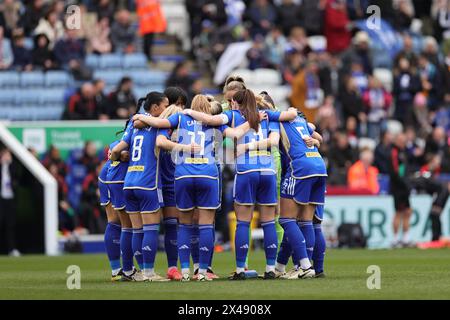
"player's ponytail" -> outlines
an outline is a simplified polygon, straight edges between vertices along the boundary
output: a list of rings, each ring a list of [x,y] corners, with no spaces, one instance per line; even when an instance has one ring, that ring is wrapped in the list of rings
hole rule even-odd
[[[259,113],[257,109],[257,104],[255,96],[251,90],[247,89],[238,91],[233,97],[233,100],[239,105],[239,109],[241,113],[244,117],[249,123],[251,128],[257,132],[259,127],[260,120],[259,119]]]
[[[140,109],[144,102],[145,102],[146,98],[140,98],[139,100],[138,98],[137,107],[135,113],[127,120],[123,129],[117,132],[116,131],[116,136],[125,132],[127,127],[128,127],[130,121],[133,116],[139,113]]]
[[[230,76],[226,79],[225,84],[223,89],[223,93],[230,91],[246,90],[246,86],[243,78],[239,76]]]

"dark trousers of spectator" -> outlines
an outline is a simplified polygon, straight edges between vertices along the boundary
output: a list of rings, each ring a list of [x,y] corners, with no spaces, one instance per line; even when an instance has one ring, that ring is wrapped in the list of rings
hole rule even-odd
[[[152,55],[152,49],[154,37],[154,33],[147,33],[149,34],[145,34],[143,38],[143,51],[146,56],[148,61],[151,61]]]
[[[4,199],[0,197],[0,235],[4,234],[6,239],[0,239],[0,241],[6,241],[6,247],[8,252],[9,252],[16,248],[16,240],[15,238],[16,234],[15,230],[16,226],[16,211],[14,199]]]
[[[432,241],[435,241],[439,240],[442,234],[442,229],[440,217],[449,196],[449,191],[446,185],[439,182],[433,179],[421,177],[414,180],[413,181],[414,188],[420,191],[423,191],[432,196],[433,200],[431,209],[429,215],[429,219],[431,220],[432,236]]]

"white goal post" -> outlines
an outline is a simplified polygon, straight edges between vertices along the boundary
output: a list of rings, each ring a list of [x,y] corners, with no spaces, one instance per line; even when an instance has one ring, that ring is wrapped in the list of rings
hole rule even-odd
[[[57,183],[53,176],[46,169],[24,146],[6,127],[1,121],[0,124],[0,139],[3,143],[19,160],[43,186],[44,192],[44,209],[45,231],[45,251],[46,255],[59,255],[58,244],[58,237],[57,233],[58,227],[58,192]]]

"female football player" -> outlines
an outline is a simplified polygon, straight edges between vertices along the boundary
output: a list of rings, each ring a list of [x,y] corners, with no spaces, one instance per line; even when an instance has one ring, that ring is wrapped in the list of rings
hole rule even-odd
[[[189,153],[178,153],[176,158],[175,179],[175,195],[177,207],[181,211],[177,242],[183,277],[182,281],[190,281],[190,275],[189,260],[191,252],[191,246],[190,242],[192,230],[192,221],[194,210],[198,208],[199,216],[199,270],[197,280],[202,281],[212,280],[207,275],[207,271],[214,244],[213,234],[215,211],[220,206],[219,194],[218,171],[215,161],[214,146],[214,141],[217,136],[215,128],[226,136],[239,138],[245,134],[250,127],[247,122],[237,128],[230,128],[224,125],[213,128],[196,121],[188,115],[180,113],[171,116],[167,119],[162,119],[140,115],[136,115],[133,119],[144,122],[153,127],[177,129],[177,140],[180,144],[187,145],[194,143],[200,146],[201,151],[197,154]],[[210,114],[210,104],[204,95],[196,95],[193,100],[191,108],[202,113]]]
[[[245,280],[245,263],[249,247],[249,227],[255,205],[260,205],[260,217],[264,231],[264,242],[266,254],[266,271],[264,275],[265,279],[275,279],[275,259],[278,246],[274,220],[275,216],[275,208],[277,204],[276,175],[271,154],[268,150],[261,151],[254,147],[257,141],[265,139],[269,146],[278,144],[279,136],[277,128],[279,124],[275,122],[271,124],[266,120],[260,121],[260,115],[257,109],[256,98],[251,90],[247,89],[236,92],[231,102],[233,110],[214,116],[210,116],[193,111],[185,110],[196,119],[211,125],[227,124],[231,126],[235,126],[247,121],[253,129],[237,141],[236,172],[234,191],[235,209],[238,222],[236,232],[235,243],[237,271],[229,279],[236,280]],[[291,110],[282,115],[291,119],[296,116],[296,110]]]
[[[158,240],[160,217],[160,202],[162,202],[160,190],[160,185],[158,167],[158,149],[156,145],[157,130],[150,128],[137,129],[127,130],[124,134],[121,141],[112,151],[111,160],[117,160],[121,151],[130,148],[130,159],[128,168],[124,182],[124,192],[126,204],[126,211],[129,215],[134,230],[138,230],[143,229],[143,236],[141,246],[137,240],[138,245],[133,245],[133,252],[141,251],[143,259],[143,274],[139,275],[134,269],[128,270],[124,269],[124,278],[131,281],[164,281],[169,280],[156,274],[154,270],[154,263],[158,245]],[[165,109],[168,105],[168,99],[162,93],[156,92],[152,92],[147,95],[145,99],[140,99],[144,110],[155,117],[159,116]],[[137,238],[134,234],[132,238]]]

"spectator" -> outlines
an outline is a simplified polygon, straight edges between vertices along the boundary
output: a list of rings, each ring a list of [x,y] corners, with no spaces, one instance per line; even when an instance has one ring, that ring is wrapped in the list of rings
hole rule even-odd
[[[189,74],[188,62],[186,61],[180,61],[182,62],[178,62],[169,76],[166,82],[166,87],[175,86],[181,87],[184,91],[188,92],[190,88],[192,82],[192,78]]]
[[[30,50],[25,47],[25,38],[23,34],[18,34],[14,35],[13,42],[13,55],[14,57],[13,66],[16,70],[21,71],[32,71],[32,55]]]
[[[62,177],[65,178],[67,173],[67,167],[63,159],[61,158],[59,149],[54,146],[55,145],[50,145],[49,149],[46,154],[43,160],[42,159],[42,164],[48,169],[50,170],[50,167],[54,165],[54,167],[55,165],[57,170],[57,174]]]
[[[88,173],[92,173],[93,172],[95,173],[97,168],[100,163],[100,160],[97,153],[97,148],[94,142],[92,141],[86,141],[83,150],[83,154],[80,160],[80,161],[86,168]]]
[[[318,64],[314,61],[309,61],[304,69],[300,70],[294,78],[292,84],[292,93],[290,99],[291,105],[297,108],[304,113],[309,122],[314,122],[316,117],[317,109],[321,106],[323,99],[323,93],[320,87],[320,80],[318,76]]]
[[[101,163],[97,161],[93,171],[90,171],[83,181],[82,186],[82,193],[80,207],[80,223],[82,227],[86,228],[89,232],[94,234],[103,232],[105,228],[105,224],[104,217],[102,217],[100,209],[98,205],[99,201],[98,180],[98,176],[100,172],[101,168]]]
[[[300,53],[305,54],[307,53],[309,49],[308,44],[308,40],[306,34],[305,29],[301,27],[294,27],[291,31],[289,37],[289,45],[295,50]]]
[[[393,247],[410,246],[409,234],[410,220],[412,212],[409,199],[411,190],[408,178],[409,169],[408,166],[406,150],[406,138],[403,133],[399,133],[395,138],[394,143],[391,148],[389,164],[390,188],[391,193],[394,199],[395,213],[393,224],[393,228],[394,238]],[[402,239],[400,239],[399,232],[401,227],[402,231]]]
[[[270,4],[268,0],[255,0],[247,9],[244,15],[251,24],[251,28],[250,28],[252,36],[260,35],[265,36],[269,31],[275,23],[277,18],[275,8]]]
[[[41,18],[38,25],[34,30],[34,35],[41,34],[45,34],[49,41],[49,47],[52,51],[57,41],[61,39],[64,35],[64,27],[63,23],[59,18],[57,12],[54,10],[49,10],[46,14],[44,18]]]
[[[248,50],[246,55],[248,60],[248,69],[253,70],[260,68],[266,68],[270,67],[269,61],[266,58],[265,52],[264,39],[261,35],[257,35],[254,40],[251,48]]]
[[[381,138],[379,143],[375,149],[375,159],[374,164],[378,169],[380,174],[389,174],[390,153],[390,149],[393,141],[393,137],[391,133],[387,130],[382,133]]]
[[[419,73],[421,78],[422,92],[427,99],[427,106],[430,111],[436,111],[439,104],[439,97],[441,90],[441,85],[439,71],[435,65],[430,62],[428,58],[425,54],[420,54],[418,61]]]
[[[355,60],[362,64],[364,74],[372,74],[373,68],[373,59],[371,50],[369,46],[370,42],[369,35],[363,31],[359,31],[353,39],[353,43],[351,47],[343,53],[342,60],[344,69],[349,70],[351,65]]]
[[[5,70],[9,69],[13,62],[14,58],[10,40],[4,37],[4,29],[1,25],[0,28],[0,70]]]
[[[360,153],[360,159],[349,168],[348,175],[348,185],[351,190],[366,190],[373,194],[378,194],[380,188],[377,180],[378,174],[378,169],[372,165],[374,158],[373,152],[369,149],[363,149]]]
[[[102,17],[97,23],[89,38],[90,51],[96,54],[101,54],[110,53],[112,50],[112,45],[110,39],[110,34],[109,17]]]
[[[301,67],[304,60],[304,59],[301,53],[296,50],[292,48],[286,51],[284,60],[283,64],[280,69],[281,75],[282,73],[283,82],[287,84],[292,84],[292,82],[295,76],[299,71]]]
[[[288,36],[290,32],[293,27],[298,26],[301,18],[300,6],[292,0],[283,0],[281,4],[277,8],[277,25],[280,26],[285,36]]]
[[[266,37],[265,42],[265,54],[269,63],[273,66],[278,69],[282,63],[287,45],[287,41],[278,27],[274,27]]]
[[[331,55],[325,51],[319,53],[319,62],[320,66],[319,75],[321,86],[324,91],[325,96],[331,96],[338,97],[340,92],[343,80],[343,77],[341,69],[341,65],[339,57],[335,55]]]
[[[394,11],[393,27],[397,30],[400,31],[405,31],[409,30],[410,26],[411,26],[412,20],[414,17],[414,8],[409,0],[399,0],[397,1],[396,2],[396,7]]]
[[[410,166],[410,171],[415,172],[419,170],[424,160],[423,158],[424,152],[424,144],[419,142],[421,141],[417,137],[414,127],[407,127],[405,131],[406,143],[406,151],[408,159],[407,159]]]
[[[102,19],[107,17],[108,21],[112,21],[114,17],[115,7],[114,2],[110,0],[99,0],[94,2],[95,6],[95,11],[97,15],[97,20],[99,21],[104,20]]]
[[[151,54],[152,45],[155,33],[161,33],[165,32],[167,23],[162,11],[159,1],[153,0],[137,0],[137,13],[139,21],[139,32],[143,39],[143,51],[146,55],[148,60],[151,60],[152,52]]]
[[[10,256],[16,257],[21,255],[17,249],[16,244],[16,205],[15,200],[17,181],[15,166],[11,153],[7,148],[3,147],[0,151],[0,162],[1,166],[0,175],[0,228],[0,234],[4,234],[7,250]]]
[[[88,82],[83,84],[79,90],[75,94],[70,97],[67,108],[63,117],[64,120],[81,120],[98,119],[98,111],[96,107],[95,98],[94,99],[95,91],[93,85]]]
[[[33,68],[35,69],[48,70],[56,68],[57,64],[54,56],[53,51],[50,50],[49,45],[49,40],[45,34],[37,34],[34,39],[34,48],[32,52],[32,60]]]
[[[77,30],[66,29],[65,37],[59,40],[56,44],[54,49],[54,53],[57,61],[62,68],[66,70],[70,70],[76,80],[89,80],[91,77],[91,72],[84,64],[85,50],[83,42],[78,38],[77,34]]]
[[[7,38],[12,38],[13,29],[14,30],[20,27],[21,21],[21,11],[23,8],[21,1],[11,0],[4,0],[0,5],[0,27],[4,27],[4,33]]]
[[[44,17],[46,8],[44,0],[30,0],[27,5],[23,17],[23,21],[24,31],[26,35],[30,35],[35,29],[38,25],[40,19]]]
[[[136,32],[137,30],[136,26],[132,23],[129,11],[122,9],[116,13],[116,17],[114,22],[111,27],[111,41],[115,52],[122,53],[132,53],[137,51],[137,36]]]
[[[186,0],[186,7],[190,18],[191,28],[191,40],[198,36],[201,32],[202,25],[203,21],[208,20],[214,23],[218,27],[225,25],[227,21],[227,17],[223,0]]]
[[[425,155],[436,155],[436,154],[440,155],[443,161],[449,161],[450,157],[449,143],[450,143],[449,139],[446,134],[444,128],[440,127],[435,127],[426,142],[425,151]]]
[[[302,0],[300,9],[301,17],[299,21],[301,26],[303,26],[309,36],[322,34],[323,28],[323,11],[325,7],[327,0]]]
[[[345,84],[344,88],[340,96],[340,98],[342,105],[342,109],[344,120],[346,123],[350,117],[356,120],[358,124],[366,122],[366,118],[365,110],[362,98],[360,94],[354,78],[348,77]]]
[[[360,60],[356,59],[351,63],[349,76],[354,80],[356,86],[357,86],[359,94],[361,95],[365,92],[368,87],[369,80],[369,76],[364,70],[364,68]]]
[[[68,200],[68,186],[63,176],[60,175],[57,164],[51,163],[48,167],[49,172],[55,179],[57,183],[58,191],[58,216],[59,230],[64,234],[68,234],[76,228],[77,224],[77,219],[75,211],[71,206]]]
[[[324,34],[327,40],[327,49],[330,53],[335,54],[341,53],[348,48],[351,42],[350,22],[347,16],[345,0],[328,0],[325,9],[324,30]]]
[[[413,41],[411,37],[408,33],[405,33],[402,38],[403,42],[403,49],[396,55],[394,64],[396,68],[400,68],[400,64],[399,64],[401,59],[404,58],[408,60],[410,66],[413,68],[417,67],[418,59],[417,55],[416,54],[413,49]]]
[[[399,71],[394,77],[393,92],[395,100],[395,107],[394,118],[403,124],[409,126],[414,124],[414,110],[412,109],[415,95],[421,90],[421,82],[419,77],[412,68],[409,61],[406,57],[399,58]]]
[[[363,101],[367,111],[365,112],[367,113],[368,137],[378,141],[381,131],[385,129],[388,112],[392,102],[392,97],[390,93],[383,87],[381,82],[375,77],[371,77],[369,81],[369,88],[364,92],[363,97]]]
[[[439,47],[437,42],[434,37],[428,36],[424,38],[423,45],[423,55],[425,55],[430,62],[431,63],[437,67],[440,65],[439,51]]]
[[[109,112],[110,118],[115,119],[127,119],[136,112],[136,99],[132,91],[133,85],[132,79],[128,77],[123,77],[119,83],[117,89],[110,94],[109,99]]]
[[[352,164],[356,159],[356,155],[355,150],[350,146],[348,138],[345,132],[340,131],[335,133],[333,142],[330,148],[329,155],[329,173],[330,171],[329,182],[330,184],[339,185],[345,185],[347,180],[347,174],[348,170]]]
[[[93,81],[93,85],[95,93],[94,97],[100,120],[105,120],[110,118],[109,112],[108,107],[109,109],[109,101],[104,92],[105,84],[105,82],[101,79],[96,79]]]

